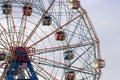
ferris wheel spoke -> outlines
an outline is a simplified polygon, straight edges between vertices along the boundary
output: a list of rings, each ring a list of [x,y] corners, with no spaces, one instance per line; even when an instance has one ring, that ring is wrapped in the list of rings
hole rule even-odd
[[[36,73],[37,74],[45,80],[49,80],[49,79],[46,75],[41,72],[41,70],[38,70],[36,67],[35,69],[37,70]]]
[[[67,44],[71,44],[69,43],[71,42],[73,37],[76,33],[74,32],[79,28],[79,24],[78,26],[77,24],[73,31],[71,35],[69,40],[68,40]],[[70,31],[69,30],[69,32],[70,32]]]
[[[9,15],[6,15],[7,27],[9,29],[7,29],[10,36],[12,37],[14,36],[10,34],[12,33],[9,32],[11,32],[11,28],[9,27],[11,27],[11,23],[10,20]]]
[[[87,42],[85,43],[73,44],[68,45],[64,46],[53,47],[49,48],[45,48],[36,50],[36,52],[39,52],[34,55],[38,54],[42,54],[56,51],[65,50],[67,48],[68,49],[80,47],[86,46],[94,44],[93,42]]]
[[[6,35],[2,31],[0,35],[0,39],[1,41],[0,41],[1,46],[5,47],[5,46],[10,46],[10,44],[6,38]],[[3,34],[4,34],[4,35]],[[3,35],[3,36],[2,36]]]
[[[83,53],[80,53],[82,54],[78,56],[75,60],[70,63],[70,66],[74,63],[83,55],[94,45],[91,45],[90,47],[86,49]]]
[[[21,43],[23,44],[24,37],[26,28],[27,17],[25,17],[25,22],[23,32],[22,42]]]
[[[37,44],[50,36],[60,29],[61,29],[73,21],[82,16],[83,16],[84,13],[81,13],[81,14],[72,19],[66,23],[64,25],[60,26],[56,29],[50,33],[46,35],[46,36],[35,42],[31,45],[28,47],[31,47],[37,45]]]
[[[41,77],[46,80],[49,80],[50,79],[49,76],[46,76],[48,75],[43,72],[42,73],[42,69],[37,69],[39,68],[35,65],[34,64],[35,71],[36,69],[36,74],[37,74]]]
[[[27,20],[27,16],[24,16],[23,14],[22,18],[19,30],[18,39],[19,37],[18,41],[19,40],[18,42],[22,44],[23,44],[23,41],[25,36],[23,35],[25,35],[26,27]],[[19,45],[20,45],[20,44],[19,43]]]
[[[67,68],[68,65],[66,66],[54,64],[48,63],[44,63],[40,62],[37,64],[39,64],[51,67],[58,68],[63,70],[74,71],[82,73],[90,74],[91,75],[95,75],[97,73],[90,70],[89,71],[87,70],[88,71],[82,70],[81,69],[76,67],[74,68]]]
[[[53,79],[51,80],[57,80],[56,77],[55,77],[52,75],[50,75],[52,74],[47,71],[42,67],[38,64],[36,62],[32,61],[33,63],[43,71]]]
[[[7,40],[9,44],[10,46],[10,41],[11,41],[13,41],[13,40],[6,30],[0,22],[0,25],[4,32],[5,32],[4,35],[9,38],[9,39],[6,39],[5,38],[6,42]],[[10,40],[9,42],[8,40],[10,39]]]
[[[43,78],[45,80],[49,80],[49,78],[45,77],[45,74],[44,76],[42,75],[38,72],[35,73],[37,74]],[[37,68],[37,70],[38,70],[38,69]]]
[[[1,38],[0,39],[1,41],[0,42],[1,46],[6,47],[10,46],[10,43],[7,42]]]
[[[22,44],[23,44],[23,42],[25,35],[24,37],[26,28],[27,23],[27,19],[28,17],[24,15],[23,15],[21,23],[21,29],[23,30],[18,29],[21,30],[19,32],[23,31],[22,32],[20,39]],[[32,4],[31,3],[30,0],[28,0],[28,5]]]
[[[12,20],[12,23],[14,30],[13,29],[15,36],[14,34],[14,38],[16,35],[16,40],[18,43],[18,37],[16,27],[13,15],[12,11],[10,15],[10,16]]]
[[[43,15],[36,25],[30,34],[30,35],[25,41],[23,44],[24,44],[25,47],[30,40],[38,28],[39,27],[41,26],[39,26],[43,20],[44,16]],[[48,12],[52,6],[54,4],[55,0],[53,0],[51,4],[49,6],[47,10],[46,10],[44,15],[48,14]]]
[[[10,37],[11,35],[11,37],[13,40],[13,42],[9,42],[13,44],[10,45],[15,45],[14,41],[15,42],[16,40],[14,39],[17,39],[17,34],[16,27],[13,15],[13,13],[9,14],[11,15],[6,15],[7,27],[8,33]],[[10,39],[10,41],[11,41],[11,40]]]
[[[37,64],[46,65],[46,66],[55,67],[55,68],[59,68],[64,70],[65,69],[65,70],[72,70],[72,71],[81,72],[81,73],[91,74],[91,75],[95,75],[96,74],[96,72],[94,72],[93,70],[90,70],[90,69],[80,68],[80,67],[77,67],[72,65],[71,66],[65,63],[62,63],[62,62],[57,62],[58,61],[51,60],[46,58],[42,58],[43,57],[35,56],[37,58],[41,59],[41,62],[36,62]],[[35,62],[35,61],[34,62]]]
[[[0,51],[1,49],[0,53],[1,52],[6,50],[10,50],[7,48],[0,47]]]
[[[1,40],[0,44],[2,45],[0,46],[6,47],[10,46],[10,42],[9,44],[7,40],[7,43],[5,39],[4,41],[1,37],[0,41]]]

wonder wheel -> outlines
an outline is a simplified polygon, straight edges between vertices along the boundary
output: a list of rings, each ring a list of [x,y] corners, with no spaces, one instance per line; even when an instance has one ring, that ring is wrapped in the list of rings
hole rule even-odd
[[[99,45],[99,41],[92,25],[85,10],[81,7],[80,1],[76,0],[0,0],[0,55],[0,80],[98,80],[100,77],[101,70],[105,65],[105,61],[101,59],[100,54]]]

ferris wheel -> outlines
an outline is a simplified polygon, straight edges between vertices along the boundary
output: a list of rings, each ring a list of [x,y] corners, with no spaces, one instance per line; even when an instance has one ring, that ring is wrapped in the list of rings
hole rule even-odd
[[[99,80],[101,73],[101,68],[105,68],[105,61],[101,59],[99,45],[99,41],[94,29],[86,12],[81,6],[80,1],[76,0],[1,0],[0,3],[0,58],[0,80]]]

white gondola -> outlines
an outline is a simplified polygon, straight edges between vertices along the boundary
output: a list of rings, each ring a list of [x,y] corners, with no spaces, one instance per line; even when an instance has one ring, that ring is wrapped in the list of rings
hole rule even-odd
[[[105,60],[100,59],[96,59],[98,60],[95,60],[94,65],[95,68],[104,68],[105,66]]]
[[[72,0],[70,4],[70,8],[73,9],[78,9],[80,6],[80,1],[76,0]]]

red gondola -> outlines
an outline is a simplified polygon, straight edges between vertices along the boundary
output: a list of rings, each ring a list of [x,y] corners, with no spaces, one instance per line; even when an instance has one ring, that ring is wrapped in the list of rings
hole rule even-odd
[[[31,16],[32,14],[32,7],[30,6],[25,6],[21,9],[23,10],[23,15],[27,16]]]
[[[75,80],[75,72],[73,71],[69,71],[65,73],[65,80]]]
[[[57,41],[61,41],[65,40],[66,36],[65,32],[63,31],[58,31],[57,33],[56,31],[55,37]]]

